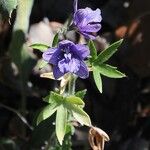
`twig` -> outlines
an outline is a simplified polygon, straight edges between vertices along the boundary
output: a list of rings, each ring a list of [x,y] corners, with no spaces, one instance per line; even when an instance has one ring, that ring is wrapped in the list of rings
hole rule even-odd
[[[16,110],[12,108],[1,103],[0,102],[0,107],[2,107],[8,110],[9,111],[13,112],[14,113],[21,119],[23,123],[27,125],[30,130],[33,130],[33,127],[31,126],[23,115],[20,114],[22,113],[20,113]]]

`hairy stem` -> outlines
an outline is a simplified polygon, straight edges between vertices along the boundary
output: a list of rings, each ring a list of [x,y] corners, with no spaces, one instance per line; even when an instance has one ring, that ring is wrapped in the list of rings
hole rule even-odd
[[[70,77],[68,83],[68,95],[74,95],[75,93],[75,86],[77,77],[75,75],[71,74],[70,73]],[[71,140],[72,132],[71,130],[68,134],[67,132],[67,136],[66,134],[64,140],[62,147],[63,145],[64,150],[65,149],[71,150],[72,143]],[[73,126],[71,122],[70,121],[70,118],[72,118],[71,114],[68,112],[68,124],[70,122],[70,127],[71,126]]]
[[[70,75],[70,79],[68,85],[68,94],[70,95],[74,95],[75,93],[75,86],[77,77],[74,75]]]

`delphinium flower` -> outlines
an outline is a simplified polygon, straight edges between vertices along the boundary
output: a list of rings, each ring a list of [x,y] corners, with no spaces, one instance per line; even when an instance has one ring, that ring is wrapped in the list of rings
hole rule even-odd
[[[50,48],[45,52],[44,52],[42,56],[44,60],[53,65],[53,74],[56,80],[62,76],[67,73],[71,73],[75,74],[81,78],[86,79],[84,78],[88,78],[89,74],[88,68],[87,67],[84,61],[84,59],[88,57],[90,53],[90,52],[87,46],[79,44],[75,44],[72,42],[68,40],[64,40],[60,42],[59,41],[58,47],[54,48]]]
[[[84,38],[91,39],[95,39],[96,35],[94,34],[92,34],[97,32],[101,29],[101,25],[100,23],[102,19],[101,14],[101,13],[100,9],[92,10],[92,9],[87,7],[84,9],[77,9],[78,1],[79,0],[74,0],[74,9],[73,24],[80,33],[86,37]]]

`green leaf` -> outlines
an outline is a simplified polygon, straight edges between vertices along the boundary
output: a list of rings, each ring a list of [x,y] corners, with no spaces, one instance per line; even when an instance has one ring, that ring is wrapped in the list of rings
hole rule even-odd
[[[59,94],[52,91],[51,90],[51,94],[50,99],[54,100],[58,103],[62,103],[64,99],[62,95]]]
[[[55,113],[56,109],[57,111],[58,104],[56,103],[52,103],[54,104],[49,104],[48,106],[44,107],[42,111],[40,113],[37,118],[37,125],[44,120],[48,118],[54,113]]]
[[[57,110],[56,121],[56,135],[60,144],[61,145],[62,145],[66,130],[67,120],[67,109],[62,105],[60,105]]]
[[[43,101],[44,101],[51,104],[52,103],[58,103],[58,104],[62,102],[64,100],[63,96],[59,94],[52,91],[50,93],[50,95],[49,95],[44,98],[43,97]]]
[[[123,39],[122,39],[118,41],[109,46],[108,48],[100,53],[97,58],[94,62],[97,63],[101,64],[105,62],[116,52],[118,47],[120,46],[123,41]]]
[[[87,91],[86,89],[84,90],[82,90],[75,93],[75,96],[79,97],[79,98],[83,99]]]
[[[59,39],[59,34],[57,33],[54,38],[53,40],[52,47],[53,47],[57,46]]]
[[[40,70],[45,67],[45,66],[49,63],[43,60],[39,61],[37,64],[37,68],[41,69]]]
[[[39,50],[42,52],[48,51],[46,50],[51,46],[49,46],[45,44],[39,43],[34,44],[30,45],[31,48]]]
[[[74,96],[68,96],[70,97],[66,97],[66,103],[69,103],[79,105],[85,105],[85,104],[81,98]]]
[[[72,112],[74,118],[82,125],[91,126],[91,122],[90,118],[86,112],[81,108],[77,106],[72,104],[66,103],[65,105],[68,110]]]
[[[96,68],[93,67],[92,70],[93,68],[93,76],[95,83],[97,87],[101,94],[102,92],[102,81],[101,76],[99,72]]]
[[[105,76],[112,78],[121,78],[126,77],[126,75],[117,70],[116,71],[116,67],[111,66],[107,64],[102,64],[98,66],[94,66],[98,72]]]
[[[96,59],[97,55],[97,51],[94,43],[92,40],[89,40],[88,44],[90,51],[90,53],[92,57],[91,59],[93,60]]]

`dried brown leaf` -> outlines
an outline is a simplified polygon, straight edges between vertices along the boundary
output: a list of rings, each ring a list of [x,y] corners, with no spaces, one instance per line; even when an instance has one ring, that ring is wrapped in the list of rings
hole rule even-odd
[[[104,150],[104,145],[105,141],[109,141],[110,140],[108,135],[102,130],[99,128],[95,127],[91,127],[89,131],[89,142],[93,150]]]

